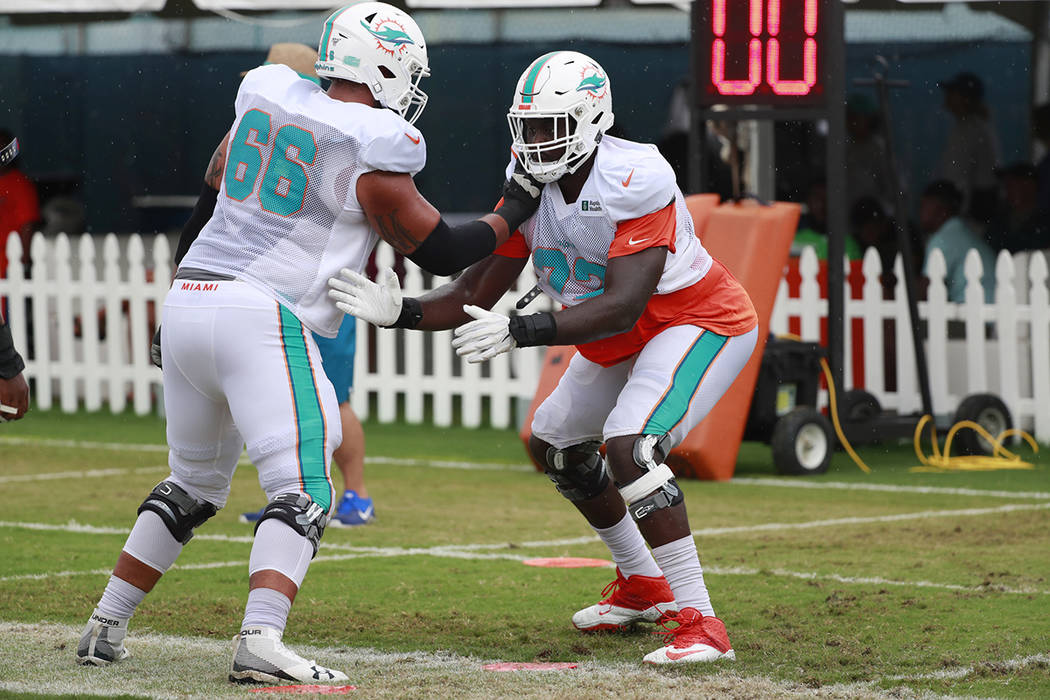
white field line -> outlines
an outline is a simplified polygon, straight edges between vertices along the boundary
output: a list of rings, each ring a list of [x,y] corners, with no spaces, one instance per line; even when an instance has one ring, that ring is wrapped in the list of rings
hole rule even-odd
[[[309,646],[289,639],[289,645],[299,653],[350,674],[349,683],[357,687],[347,695],[362,698],[405,698],[452,697],[468,700],[510,697],[545,698],[597,697],[644,697],[656,700],[704,697],[871,700],[902,697],[901,692],[879,690],[873,682],[827,685],[817,688],[756,675],[746,676],[742,667],[724,663],[715,667],[698,679],[648,666],[635,659],[613,662],[588,659],[576,660],[578,669],[505,673],[483,671],[482,665],[503,660],[472,657],[448,652],[388,652],[345,644],[334,647]],[[16,693],[113,695],[118,693],[153,698],[245,698],[257,695],[225,681],[231,648],[230,640],[159,634],[138,627],[130,632],[127,643],[132,655],[127,661],[102,668],[76,666],[72,658],[81,627],[51,623],[0,622],[0,689]]]
[[[508,543],[452,545],[407,548],[399,547],[362,547],[326,542],[323,546],[325,551],[342,551],[346,554],[325,554],[315,557],[316,563],[375,557],[426,556],[478,560],[499,560],[522,561],[531,557],[523,555],[497,551],[508,547]],[[771,575],[811,580],[826,580],[859,585],[885,585],[967,591],[1050,595],[1050,591],[1036,589],[999,586],[977,586],[937,582],[896,580],[877,577],[850,577],[834,574],[740,567],[706,567],[706,572],[715,575]],[[937,517],[975,516],[1023,511],[1050,509],[1049,503],[1008,505],[995,508],[946,511],[929,511],[895,515],[813,521],[805,523],[771,523],[730,528],[715,528],[693,531],[696,536],[770,531],[859,524]],[[127,528],[106,528],[84,525],[71,521],[65,525],[0,521],[0,528],[23,528],[36,530],[108,535],[128,535]],[[32,580],[81,575],[108,575],[110,569],[94,569],[2,576],[0,582]],[[546,549],[598,542],[597,536],[514,543],[520,549]],[[192,570],[247,566],[247,560],[177,565],[173,568]],[[216,534],[198,534],[197,538],[203,540],[250,544],[253,537]]]
[[[1050,500],[1050,492],[1025,492],[944,487],[916,486],[902,486],[883,484],[872,484],[841,482],[809,481],[769,478],[734,477],[729,483],[734,485],[779,487],[809,489],[830,489],[889,492],[903,492],[921,494],[953,495],[1004,498],[1020,498],[1040,500]]]
[[[894,681],[909,680],[955,680],[962,679],[978,670],[1014,671],[1033,666],[1045,667],[1050,664],[1050,653],[1042,653],[1015,659],[1000,661],[987,661],[971,666],[954,669],[943,669],[929,673],[897,675],[890,677],[886,680]]]
[[[933,494],[1015,499],[1050,500],[1050,492],[1033,492],[971,489],[963,488],[815,481],[769,478],[737,477],[726,483],[733,485],[791,488],[870,491],[898,493]],[[536,471],[532,465],[439,460],[396,458],[369,455],[365,460],[368,464],[385,464],[401,466],[428,466],[436,468],[530,472]],[[123,451],[167,452],[167,447],[159,445],[109,443],[31,438],[0,437],[0,445],[30,445],[72,447],[83,449],[106,449]],[[133,471],[129,469],[124,471],[114,470],[73,471],[30,475],[0,476],[0,484],[16,481],[26,481],[93,476],[100,477]],[[242,465],[251,464],[243,455],[237,464]],[[145,471],[152,468],[139,468]]]

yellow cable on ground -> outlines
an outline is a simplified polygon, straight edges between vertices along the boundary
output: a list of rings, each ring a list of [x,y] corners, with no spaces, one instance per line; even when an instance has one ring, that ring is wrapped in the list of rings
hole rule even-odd
[[[931,415],[925,414],[917,422],[913,441],[916,455],[923,466],[911,467],[912,472],[978,471],[1010,469],[1034,469],[1034,465],[1023,460],[1003,446],[1002,440],[1011,436],[1020,436],[1038,453],[1038,444],[1030,434],[1018,428],[1006,429],[997,438],[991,436],[984,427],[973,421],[966,420],[958,422],[950,428],[946,438],[943,453],[939,449],[936,431]],[[838,416],[836,392],[830,368],[825,358],[820,358],[820,364],[827,382],[829,397],[829,411],[836,434],[843,447],[857,466],[866,473],[871,473],[871,469],[862,460],[847,440],[841,427]],[[993,445],[993,456],[980,455],[950,456],[950,447],[955,434],[962,428],[972,429]],[[921,449],[922,430],[927,422],[931,423],[932,458],[925,456]],[[779,338],[801,341],[799,336],[792,334],[782,334]]]
[[[992,437],[983,426],[973,421],[966,420],[958,422],[951,427],[946,438],[943,453],[939,450],[936,430],[931,415],[923,415],[918,423],[914,435],[914,444],[916,455],[923,466],[912,467],[910,471],[934,472],[955,471],[980,471],[1010,469],[1034,469],[1034,465],[1023,460],[1017,455],[1004,448],[1001,441],[1008,436],[1020,436],[1031,446],[1034,452],[1038,453],[1038,445],[1031,435],[1024,431],[1016,428],[1005,430],[997,437]],[[953,438],[958,431],[964,428],[971,429],[993,445],[993,456],[979,455],[950,456],[950,449]],[[931,422],[931,435],[932,457],[925,456],[921,449],[921,432],[926,422]]]

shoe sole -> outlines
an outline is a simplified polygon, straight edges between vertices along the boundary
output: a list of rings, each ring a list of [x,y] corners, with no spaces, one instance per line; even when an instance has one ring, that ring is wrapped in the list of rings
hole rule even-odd
[[[650,620],[644,617],[641,617],[629,622],[621,624],[609,623],[600,623],[597,625],[589,627],[581,627],[573,623],[574,628],[584,633],[599,632],[628,631],[640,623],[651,623],[656,624],[673,620],[678,611],[670,610],[662,613],[659,617],[654,620]]]
[[[714,663],[734,661],[736,659],[734,650],[731,649],[717,658],[711,659],[693,659],[690,657],[686,657],[680,660],[676,660],[668,659],[664,661],[659,661],[643,660],[643,663],[654,666],[677,665],[685,663]]]
[[[131,656],[130,651],[129,653],[126,648],[122,650],[120,657],[112,661],[92,656],[81,656],[78,654],[75,658],[76,663],[80,665],[90,665],[98,667],[107,666],[115,662],[123,661]]]
[[[229,682],[244,685],[272,684],[289,683],[289,679],[282,679],[262,672],[254,671],[243,671],[235,673],[231,672],[228,676]]]

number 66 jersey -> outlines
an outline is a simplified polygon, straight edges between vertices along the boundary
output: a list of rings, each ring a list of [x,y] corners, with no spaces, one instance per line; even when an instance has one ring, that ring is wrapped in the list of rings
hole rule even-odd
[[[757,317],[746,291],[723,265],[711,257],[695,234],[692,220],[671,168],[653,145],[605,136],[598,146],[595,162],[576,202],[566,203],[557,182],[545,185],[538,210],[494,254],[517,258],[530,258],[541,289],[564,306],[574,306],[603,293],[607,262],[612,258],[629,255],[656,246],[666,246],[668,250],[662,276],[640,319],[630,331],[576,347],[587,360],[609,367],[637,353],[653,337],[670,326],[695,325],[725,336],[743,335],[757,325]],[[514,159],[507,168],[507,178],[513,171]]]
[[[333,100],[317,86],[283,65],[266,65],[247,72],[236,97],[236,116],[230,135],[226,164],[215,212],[181,262],[181,268],[195,268],[233,276],[268,294],[298,317],[307,328],[329,338],[336,335],[343,315],[327,297],[326,281],[344,266],[361,272],[377,240],[356,197],[357,180],[362,174],[377,170],[415,175],[425,165],[426,149],[421,133],[393,111]]]

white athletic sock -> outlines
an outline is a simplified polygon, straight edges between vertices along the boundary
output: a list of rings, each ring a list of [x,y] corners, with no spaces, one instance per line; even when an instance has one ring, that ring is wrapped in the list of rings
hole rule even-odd
[[[249,573],[253,574],[262,570],[274,570],[289,578],[297,587],[301,585],[313,555],[313,548],[308,539],[282,521],[275,518],[267,518],[260,523],[256,532],[249,560]]]
[[[95,611],[106,617],[127,620],[133,615],[137,605],[146,597],[146,592],[112,574]]]
[[[673,593],[679,610],[689,607],[697,609],[705,616],[715,616],[708,591],[704,582],[703,571],[701,566],[693,537],[689,535],[678,540],[653,548],[652,554],[664,574]]]
[[[181,552],[183,545],[173,537],[158,513],[145,509],[138,517],[124,546],[124,551],[138,560],[163,574],[170,568]]]
[[[267,588],[257,588],[250,591],[242,624],[241,629],[254,626],[263,626],[273,628],[283,634],[292,603],[287,596],[275,590]]]
[[[626,513],[620,522],[608,528],[593,528],[606,545],[624,577],[639,575],[651,577],[658,577],[662,575],[661,571],[649,550],[636,522]]]

